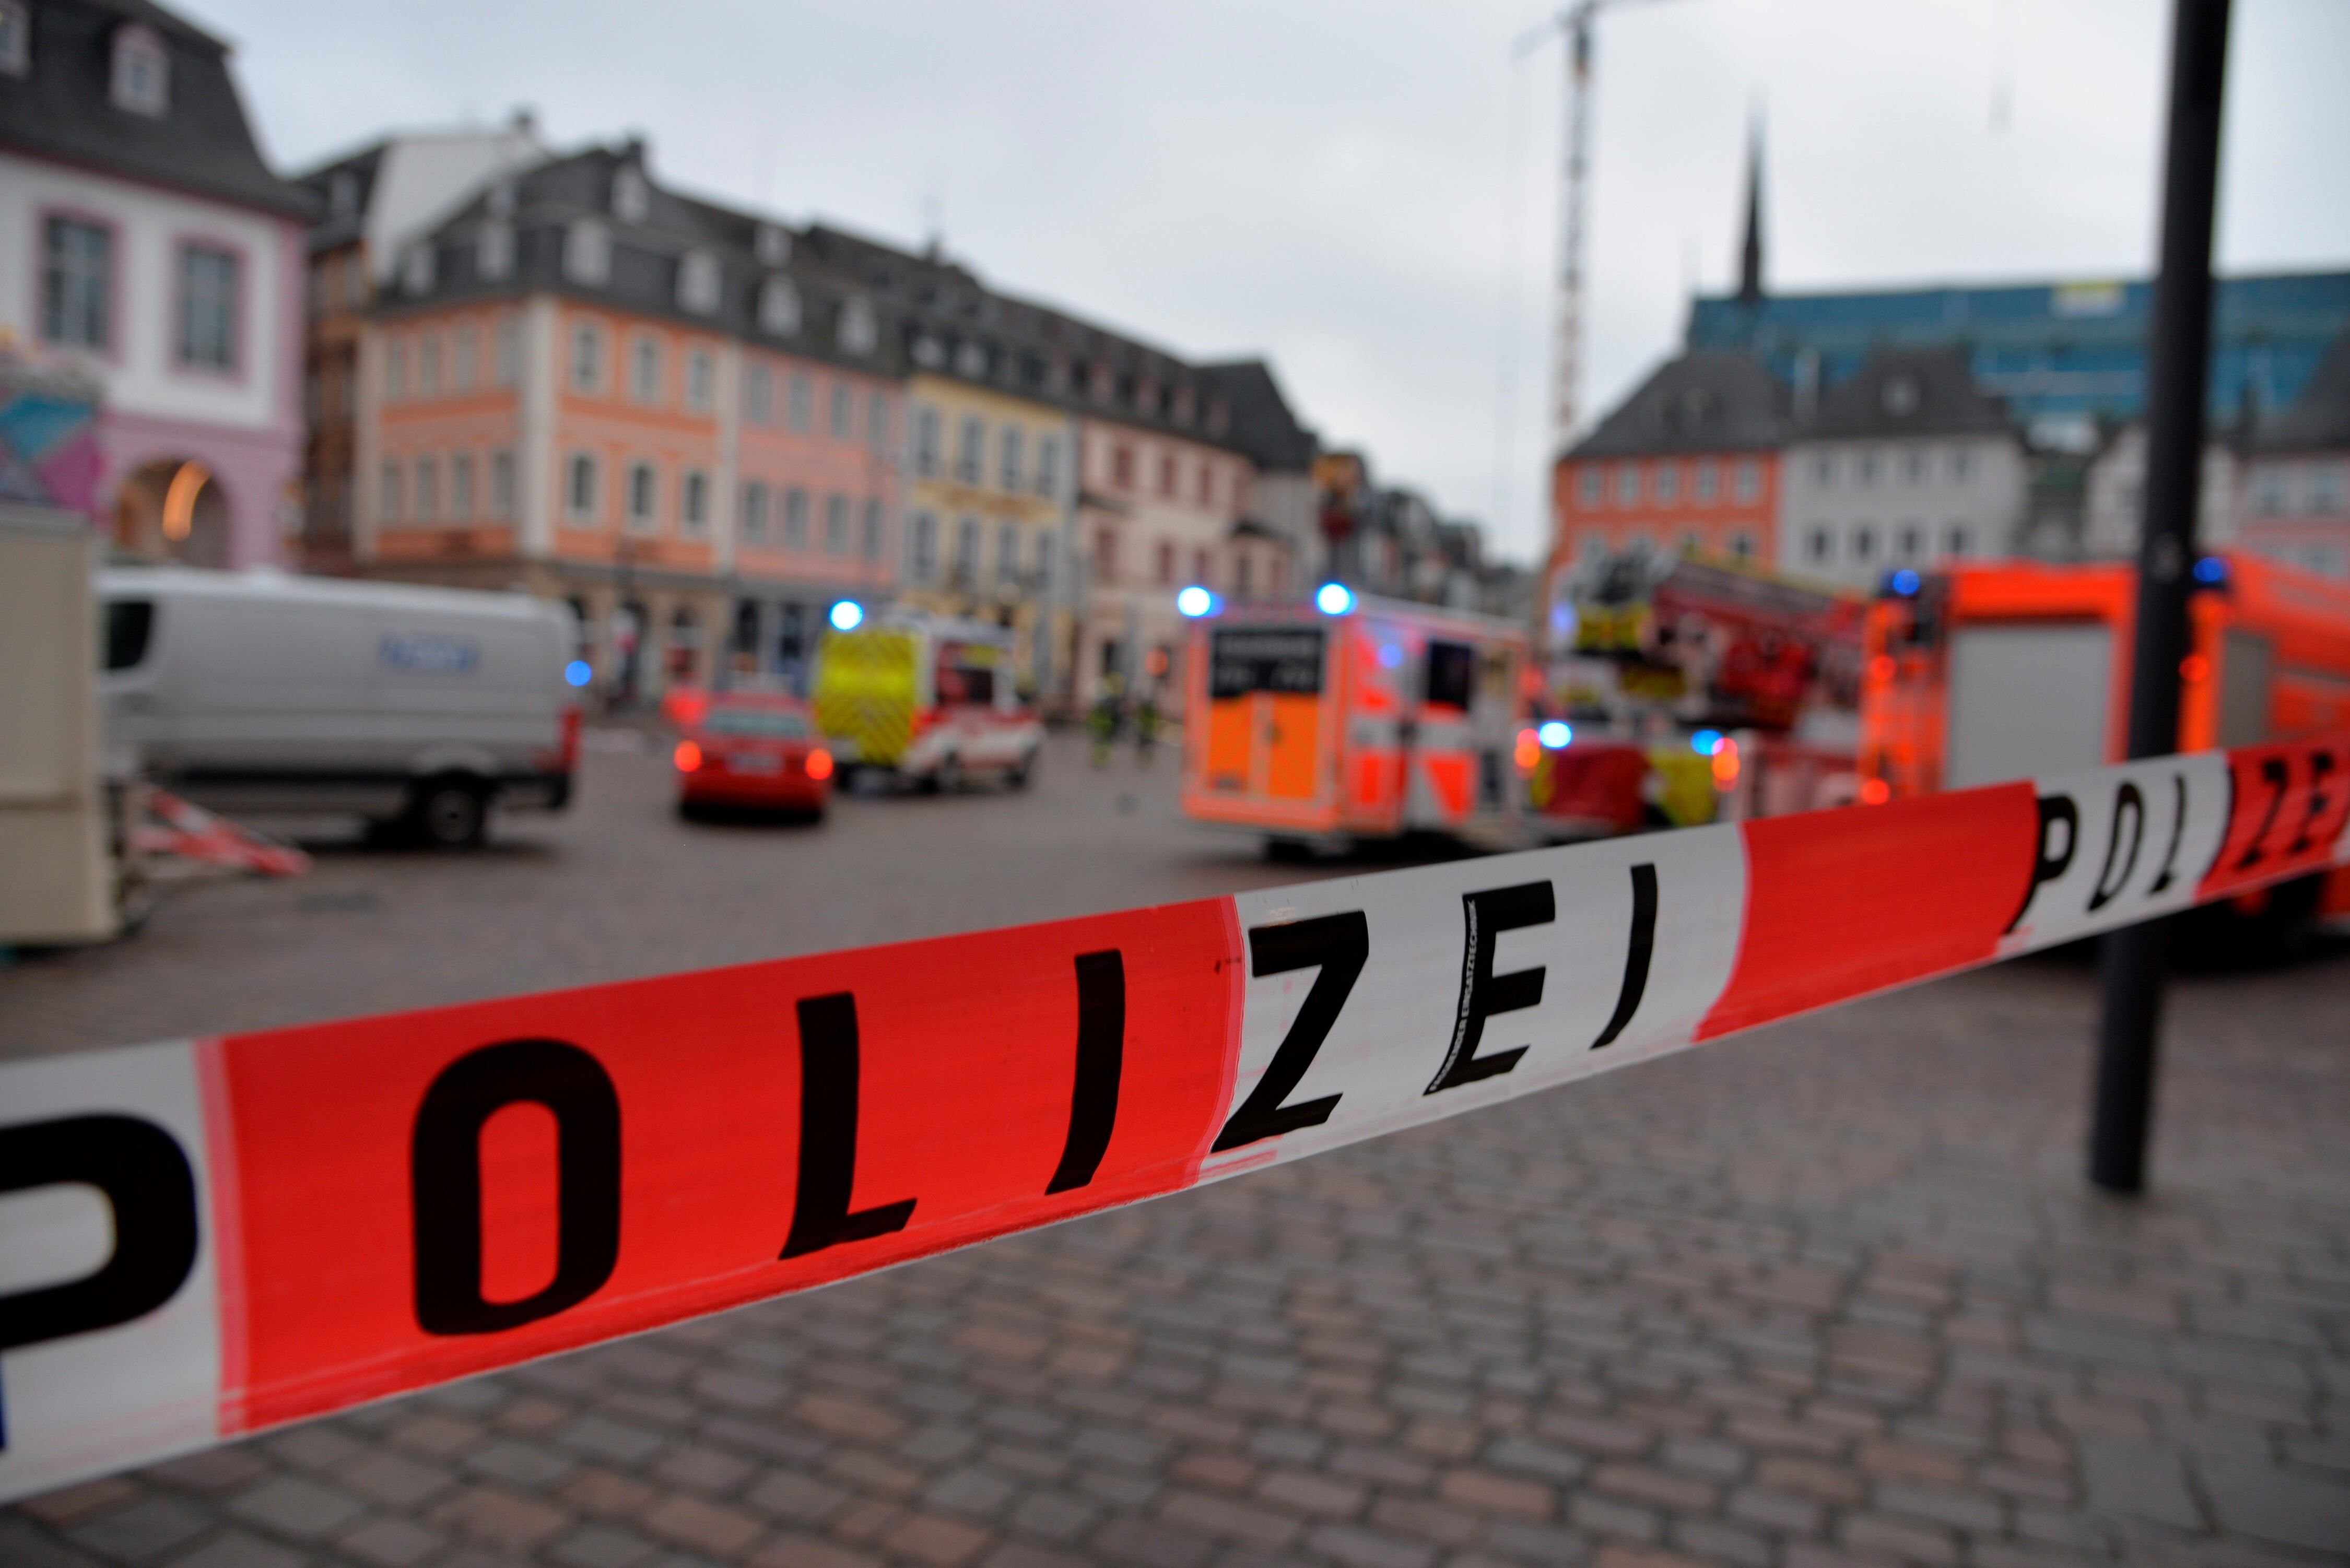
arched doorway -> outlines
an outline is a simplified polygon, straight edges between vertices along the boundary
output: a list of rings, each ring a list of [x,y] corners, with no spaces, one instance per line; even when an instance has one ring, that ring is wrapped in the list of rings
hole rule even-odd
[[[142,464],[127,476],[117,494],[115,540],[130,555],[221,569],[229,565],[231,524],[228,500],[218,480],[203,462],[191,459],[155,459]]]
[[[694,608],[689,606],[678,606],[671,617],[665,653],[665,678],[668,684],[694,684],[698,678],[702,636],[698,617]]]

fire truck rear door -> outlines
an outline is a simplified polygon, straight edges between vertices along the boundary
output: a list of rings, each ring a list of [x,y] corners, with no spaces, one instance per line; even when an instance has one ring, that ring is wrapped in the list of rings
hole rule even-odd
[[[1953,629],[1950,643],[1946,758],[1943,788],[1957,788],[2103,765],[2106,758],[2112,657],[2112,631],[2101,623],[2007,622],[1965,625]]]

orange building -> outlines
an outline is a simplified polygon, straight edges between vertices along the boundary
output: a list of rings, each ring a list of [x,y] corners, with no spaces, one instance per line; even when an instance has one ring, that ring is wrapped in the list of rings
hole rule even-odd
[[[650,695],[670,681],[711,682],[723,670],[803,680],[826,614],[840,599],[885,597],[894,585],[902,386],[875,298],[799,254],[786,228],[656,188],[635,142],[502,175],[403,253],[368,320],[359,352],[354,566],[369,575],[526,591],[572,603],[598,687],[618,697]]]
[[[1554,465],[1554,543],[1545,572],[1546,602],[1556,602],[1579,564],[1605,555],[1700,553],[1765,564],[1776,558],[1780,449],[1791,431],[1787,393],[1765,368],[1744,354],[1689,352],[1665,364]]]

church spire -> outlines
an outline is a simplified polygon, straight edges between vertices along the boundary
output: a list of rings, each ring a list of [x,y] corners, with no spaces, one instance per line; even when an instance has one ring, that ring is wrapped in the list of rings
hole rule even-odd
[[[1759,110],[1751,123],[1746,201],[1746,222],[1741,260],[1739,298],[1742,305],[1751,309],[1759,306],[1762,297],[1762,130]]]

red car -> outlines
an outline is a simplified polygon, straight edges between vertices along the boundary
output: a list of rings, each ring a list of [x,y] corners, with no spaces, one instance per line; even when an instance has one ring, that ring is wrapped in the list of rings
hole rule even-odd
[[[679,777],[679,811],[684,815],[707,807],[759,807],[821,816],[827,804],[835,765],[831,754],[822,746],[806,703],[798,699],[766,695],[718,694],[677,745],[672,757]]]

